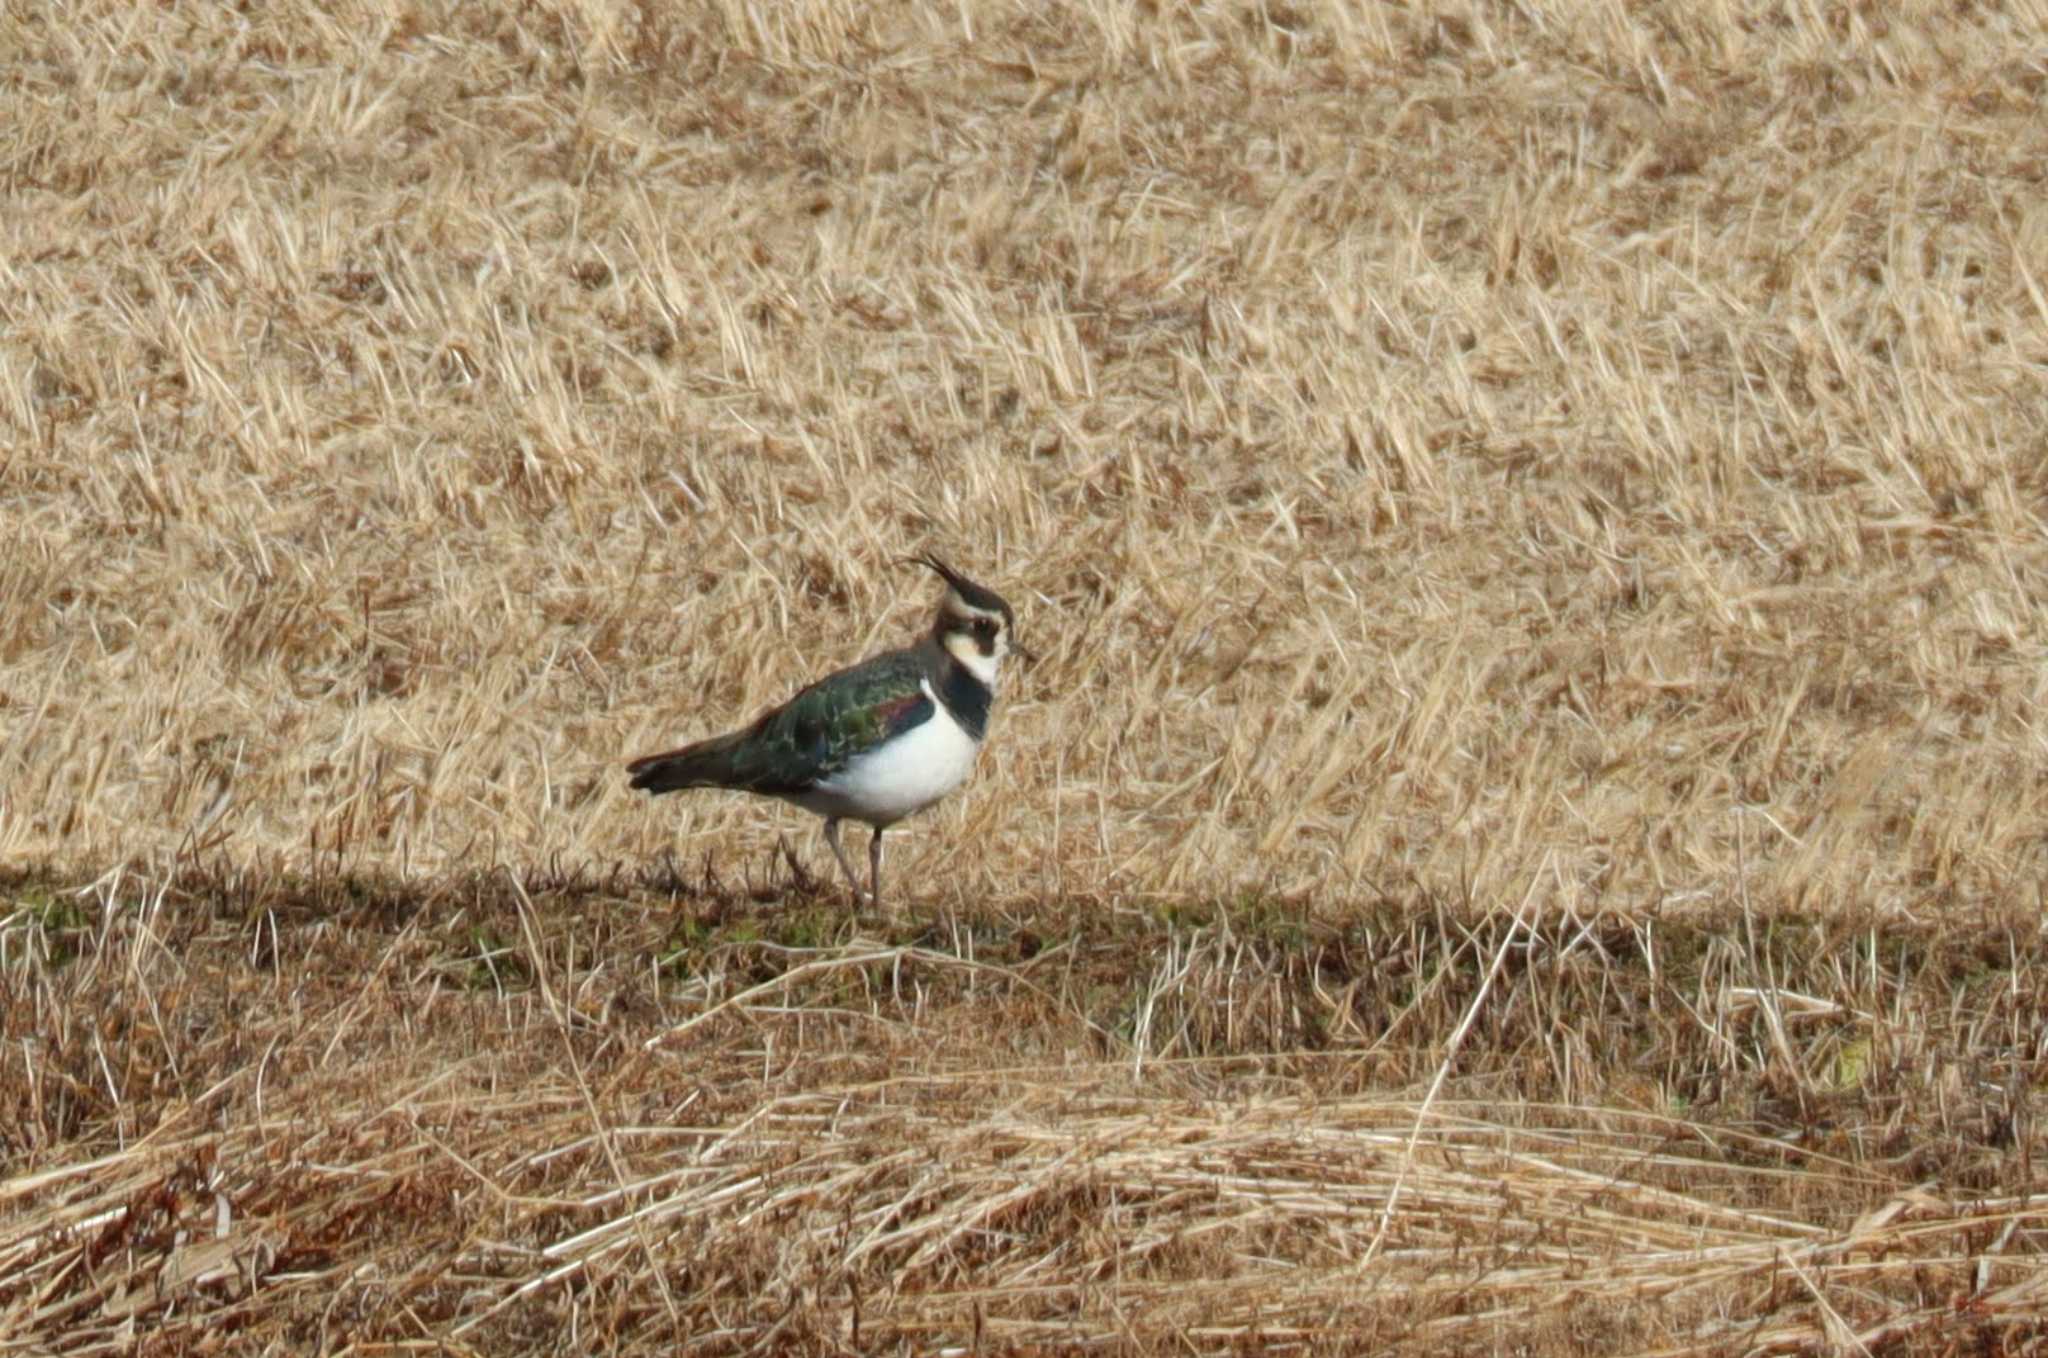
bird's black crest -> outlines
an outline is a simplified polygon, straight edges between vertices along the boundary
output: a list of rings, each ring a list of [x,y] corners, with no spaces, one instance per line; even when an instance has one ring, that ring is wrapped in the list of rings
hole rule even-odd
[[[964,602],[976,609],[1000,613],[1008,623],[1014,624],[1014,615],[1009,605],[997,594],[962,575],[931,553],[927,552],[909,560],[930,569],[942,577],[960,596]]]

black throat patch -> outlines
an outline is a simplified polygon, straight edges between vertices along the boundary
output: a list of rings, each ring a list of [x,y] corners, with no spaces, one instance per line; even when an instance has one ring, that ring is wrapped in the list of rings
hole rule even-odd
[[[950,655],[946,655],[937,678],[936,693],[951,716],[977,741],[984,738],[994,694],[991,688]]]

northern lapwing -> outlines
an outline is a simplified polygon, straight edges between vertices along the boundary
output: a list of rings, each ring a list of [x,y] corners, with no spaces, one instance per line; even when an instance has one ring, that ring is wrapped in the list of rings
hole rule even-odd
[[[1005,600],[928,553],[913,560],[942,576],[947,588],[929,632],[915,644],[886,652],[824,677],[737,731],[634,760],[627,767],[632,787],[656,794],[695,788],[725,788],[776,797],[824,817],[824,835],[859,901],[862,891],[839,838],[842,819],[871,825],[869,901],[878,906],[883,830],[930,805],[966,781],[986,733],[1001,664],[1011,648],[1015,614]]]

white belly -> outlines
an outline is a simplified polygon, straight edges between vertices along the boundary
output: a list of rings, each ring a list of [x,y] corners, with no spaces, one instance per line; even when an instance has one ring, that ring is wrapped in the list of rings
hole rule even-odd
[[[809,792],[789,799],[817,814],[858,820],[882,827],[927,807],[962,784],[971,770],[980,746],[934,699],[936,710],[929,720],[877,749],[850,762],[847,767]]]

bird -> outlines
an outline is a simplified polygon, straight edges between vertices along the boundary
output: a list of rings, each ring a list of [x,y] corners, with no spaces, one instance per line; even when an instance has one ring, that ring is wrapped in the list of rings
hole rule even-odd
[[[1007,601],[928,552],[904,561],[933,570],[947,586],[933,621],[921,640],[825,675],[736,731],[633,760],[625,766],[632,788],[655,794],[699,788],[731,789],[773,797],[824,817],[823,834],[848,881],[857,907],[863,892],[839,837],[844,819],[870,825],[868,902],[879,909],[883,832],[898,821],[928,807],[966,782],[986,736],[1002,663],[1012,649],[1016,615]]]

